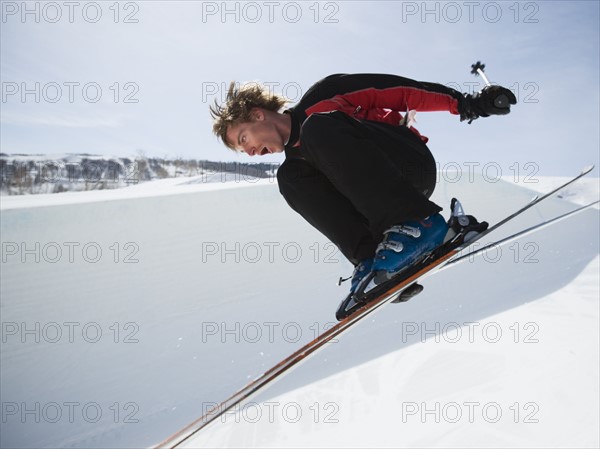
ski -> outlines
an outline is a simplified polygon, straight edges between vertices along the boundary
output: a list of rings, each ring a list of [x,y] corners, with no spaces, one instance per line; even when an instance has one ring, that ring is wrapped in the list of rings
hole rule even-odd
[[[439,267],[436,274],[455,264],[474,257],[492,248],[497,248],[533,232],[551,225],[579,213],[600,203],[600,199],[587,204],[584,205],[558,216],[544,221],[503,238],[488,244],[480,248],[475,249],[464,254],[459,253],[455,256],[450,258],[443,266]],[[395,304],[408,301],[422,292],[424,288],[421,284],[414,282],[400,292],[394,300],[390,301],[391,304]]]
[[[516,239],[524,236],[530,233],[572,216],[592,207],[595,205],[600,203],[600,199],[587,204],[553,218],[549,219],[503,238],[488,244],[480,248],[475,249],[466,253],[457,255],[446,263],[444,267],[439,269],[444,269],[457,263],[467,258],[471,258],[488,250],[491,248],[495,248],[510,242]]]
[[[482,232],[471,239],[462,246],[466,247],[469,246],[484,237],[491,232],[498,228],[545,200],[549,198],[556,193],[562,190],[588,174],[594,169],[594,165],[591,165],[584,168],[579,175],[574,177],[552,190],[540,196],[536,196],[527,204],[502,220],[489,227],[487,230]]]
[[[462,235],[458,235],[441,246],[407,271],[403,271],[401,278],[396,277],[379,286],[386,285],[387,290],[378,289],[379,296],[369,301],[358,303],[344,316],[339,318],[338,323],[249,383],[202,416],[165,440],[156,447],[175,447],[186,441],[241,402],[252,398],[273,381],[297,367],[333,339],[382,306],[396,299],[407,300],[421,291],[420,287],[411,287],[428,275],[449,264],[466,259],[458,254],[481,238],[582,177],[592,170],[593,166],[584,169],[581,173],[550,192],[536,198],[526,205],[473,238],[465,242]],[[518,236],[550,224],[591,206],[596,202],[520,232]],[[495,243],[505,242],[510,236]],[[402,292],[408,293],[403,297]],[[472,252],[468,255],[476,254]]]
[[[468,252],[464,254],[458,254],[450,259],[436,271],[436,273],[442,271],[455,264],[474,257],[492,248],[496,248],[543,228],[577,214],[594,206],[600,203],[600,199],[580,207],[556,217],[549,219],[503,238],[488,244],[480,248]],[[403,289],[390,303],[395,303],[406,302],[423,291],[424,287],[416,282]]]
[[[414,273],[426,273],[435,268],[440,268],[456,258],[463,251],[479,240],[538,204],[551,197],[556,193],[580,179],[589,173],[594,169],[594,165],[590,165],[582,170],[579,174],[552,190],[540,196],[536,195],[531,201],[503,219],[466,241],[463,235],[459,234],[433,251],[399,273],[387,281],[377,285],[365,292],[365,287],[369,285],[374,275],[369,275],[354,295],[347,296],[341,303],[336,312],[336,319],[341,320],[351,315],[366,304],[375,301],[379,302],[381,296],[393,291],[394,296],[399,296],[411,282],[405,283],[406,279],[413,279]]]

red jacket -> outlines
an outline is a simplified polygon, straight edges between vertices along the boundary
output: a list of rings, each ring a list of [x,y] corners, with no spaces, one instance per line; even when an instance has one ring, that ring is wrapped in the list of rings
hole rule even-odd
[[[287,111],[297,118],[301,124],[309,116],[315,113],[335,111],[341,111],[358,119],[364,119],[388,123],[394,125],[399,125],[404,113],[410,110],[427,112],[432,111],[447,111],[458,116],[460,100],[464,97],[458,91],[439,84],[421,82],[393,75],[375,74],[356,74],[352,75],[338,74],[323,79],[310,88],[295,107]],[[421,134],[414,128],[409,128],[414,132],[426,143],[429,139]]]

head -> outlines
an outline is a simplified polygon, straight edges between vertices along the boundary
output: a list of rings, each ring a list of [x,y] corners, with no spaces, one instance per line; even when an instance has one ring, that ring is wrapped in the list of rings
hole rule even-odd
[[[225,103],[220,106],[215,100],[215,105],[209,108],[213,121],[213,131],[223,142],[229,148],[238,152],[244,152],[252,156],[282,152],[289,133],[285,125],[285,118],[278,112],[288,101],[280,95],[272,94],[264,87],[256,83],[248,83],[238,88],[232,81],[229,88]]]

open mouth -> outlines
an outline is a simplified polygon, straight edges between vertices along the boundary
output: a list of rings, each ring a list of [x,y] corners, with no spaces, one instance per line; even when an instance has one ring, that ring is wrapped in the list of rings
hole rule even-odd
[[[260,154],[261,156],[266,154],[270,153],[267,147],[264,147],[261,152]]]

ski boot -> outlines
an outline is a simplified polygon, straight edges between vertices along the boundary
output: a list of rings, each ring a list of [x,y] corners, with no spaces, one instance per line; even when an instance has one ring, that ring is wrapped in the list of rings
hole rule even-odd
[[[445,241],[450,228],[441,214],[438,213],[419,221],[411,221],[393,226],[384,232],[384,238],[377,248],[372,270],[375,274],[373,281],[377,285],[390,279],[401,271],[429,253]]]
[[[365,278],[371,271],[374,259],[375,258],[367,258],[359,262],[355,267],[353,274],[350,278],[340,278],[337,285],[340,285],[347,280],[351,279],[351,285],[349,295],[354,295],[358,288],[361,283]]]
[[[368,258],[363,260],[356,265],[352,276],[348,278],[340,278],[337,285],[341,285],[341,283],[351,279],[351,287],[349,292],[342,301],[336,313],[336,319],[341,320],[347,316],[347,310],[352,308],[361,303],[360,299],[355,296],[358,290],[364,291],[364,287],[362,285],[370,276],[374,259],[375,258]]]

